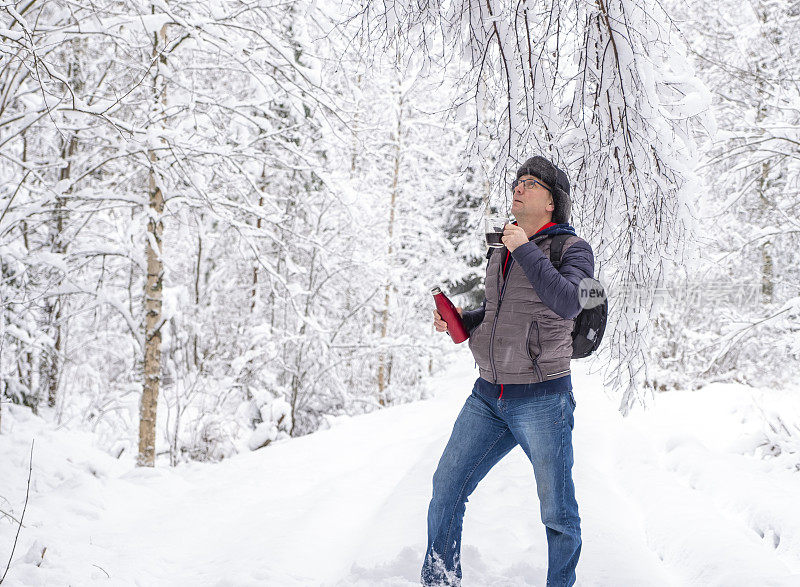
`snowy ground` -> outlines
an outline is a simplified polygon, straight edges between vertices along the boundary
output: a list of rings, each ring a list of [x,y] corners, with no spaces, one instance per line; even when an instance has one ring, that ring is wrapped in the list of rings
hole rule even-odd
[[[31,495],[13,562],[4,586],[34,585],[396,586],[416,584],[426,541],[425,520],[432,475],[456,417],[476,375],[465,352],[464,362],[450,373],[434,379],[435,398],[355,418],[340,419],[329,429],[212,465],[190,464],[173,469],[135,470],[92,447],[92,436],[57,429],[16,406],[4,406],[0,454],[0,510],[19,517],[24,499],[31,439],[36,438]],[[799,390],[779,392],[718,384],[697,392],[671,392],[659,395],[652,409],[622,418],[602,392],[597,378],[579,372],[575,375],[575,482],[582,520],[583,546],[577,585],[627,586],[660,585],[800,585],[800,452],[761,448],[778,413],[789,427],[800,422]],[[545,585],[546,544],[531,467],[518,447],[491,471],[470,499],[464,524],[463,556],[465,586]],[[17,525],[0,513],[0,575],[5,568]]]

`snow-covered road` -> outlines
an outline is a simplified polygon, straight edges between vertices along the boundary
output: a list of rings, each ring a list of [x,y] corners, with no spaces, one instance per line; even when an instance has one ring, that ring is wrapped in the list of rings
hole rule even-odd
[[[435,398],[352,418],[337,419],[332,428],[214,464],[189,464],[174,469],[132,470],[91,446],[91,437],[56,430],[14,406],[6,411],[0,446],[2,511],[21,512],[31,438],[36,436],[33,489],[13,564],[5,585],[266,585],[395,586],[416,584],[426,540],[425,519],[433,473],[456,416],[476,377],[466,356],[451,372],[434,378]],[[764,413],[756,405],[779,411],[787,422],[800,420],[798,392],[766,392],[735,385],[716,385],[698,392],[672,392],[659,395],[652,409],[622,418],[600,389],[599,378],[582,372],[579,364],[575,378],[575,482],[582,520],[583,546],[577,585],[627,586],[656,585],[800,585],[800,470],[790,468],[792,455],[763,459],[753,451],[763,441]],[[490,472],[467,503],[462,554],[465,586],[545,585],[546,544],[531,466],[518,447]],[[0,558],[4,566],[17,528],[8,519],[0,520]]]

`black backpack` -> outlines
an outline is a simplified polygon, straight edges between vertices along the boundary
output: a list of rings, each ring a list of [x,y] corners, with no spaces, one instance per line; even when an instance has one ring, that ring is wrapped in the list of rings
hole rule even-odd
[[[594,290],[599,289],[603,302],[590,308],[583,308],[575,319],[572,335],[573,359],[589,357],[599,346],[603,336],[607,320],[608,308],[608,301],[602,284],[595,280]],[[550,260],[556,269],[560,268],[563,246],[564,242],[572,235],[564,234],[553,236],[550,251]]]

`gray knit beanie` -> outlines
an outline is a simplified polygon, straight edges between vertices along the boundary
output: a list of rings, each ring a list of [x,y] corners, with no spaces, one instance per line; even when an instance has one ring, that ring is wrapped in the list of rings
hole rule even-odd
[[[555,209],[552,216],[553,223],[561,224],[568,224],[570,220],[571,207],[570,190],[569,180],[564,172],[549,160],[541,156],[534,156],[524,162],[517,172],[516,179],[524,175],[531,175],[538,178],[551,187]]]

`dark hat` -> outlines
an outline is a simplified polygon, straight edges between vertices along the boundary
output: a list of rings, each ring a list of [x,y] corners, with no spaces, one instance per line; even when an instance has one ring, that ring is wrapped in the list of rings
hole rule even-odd
[[[570,187],[566,173],[549,160],[541,156],[534,156],[524,162],[517,172],[516,179],[524,175],[531,175],[540,179],[550,187],[555,207],[552,217],[557,224],[569,223],[571,210]]]

